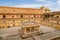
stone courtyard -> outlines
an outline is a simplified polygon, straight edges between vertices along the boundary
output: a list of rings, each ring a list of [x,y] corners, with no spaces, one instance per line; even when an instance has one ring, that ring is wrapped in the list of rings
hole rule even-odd
[[[22,27],[16,27],[6,28],[0,29],[0,40],[48,40],[56,37],[60,37],[60,30],[58,30],[52,27],[48,27],[43,25],[40,25],[40,30],[41,34],[39,35],[32,36],[27,38],[22,39],[19,31],[21,28]]]

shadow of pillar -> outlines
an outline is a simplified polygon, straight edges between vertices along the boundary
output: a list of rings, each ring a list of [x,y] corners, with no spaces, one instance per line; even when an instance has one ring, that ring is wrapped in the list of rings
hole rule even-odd
[[[0,40],[2,40],[2,37],[0,37]]]

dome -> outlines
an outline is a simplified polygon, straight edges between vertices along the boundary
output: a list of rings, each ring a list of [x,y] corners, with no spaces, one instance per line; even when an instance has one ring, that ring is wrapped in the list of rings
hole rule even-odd
[[[45,8],[45,11],[50,11],[50,9],[49,8]]]
[[[44,8],[44,6],[41,6],[40,9]]]

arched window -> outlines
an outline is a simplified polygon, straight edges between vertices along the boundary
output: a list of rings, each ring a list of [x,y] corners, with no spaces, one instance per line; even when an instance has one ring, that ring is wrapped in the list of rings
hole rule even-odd
[[[57,23],[59,23],[58,20]]]
[[[50,16],[53,17],[53,15]]]
[[[14,16],[11,17],[14,18]]]
[[[30,14],[29,17],[30,19]]]
[[[21,15],[21,18],[23,18],[23,15]]]
[[[33,16],[36,17],[36,15]]]
[[[4,18],[7,16],[3,15],[3,19]]]
[[[57,18],[59,17],[58,15]]]

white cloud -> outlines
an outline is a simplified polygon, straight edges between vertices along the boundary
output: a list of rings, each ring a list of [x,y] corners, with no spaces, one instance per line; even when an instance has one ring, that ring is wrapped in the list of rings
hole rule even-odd
[[[36,1],[46,3],[42,5],[45,5],[43,6],[50,8],[52,12],[53,11],[60,11],[60,0],[55,0],[58,2],[55,2],[47,0],[34,0]]]
[[[47,1],[45,0],[34,0],[37,1]]]
[[[50,11],[60,11],[60,6],[54,6],[52,7],[48,7],[52,10]]]
[[[60,0],[57,0],[57,4],[60,5]]]
[[[37,2],[38,1],[38,2],[42,2],[48,4],[56,4],[56,3],[48,0],[33,0]]]
[[[50,3],[52,4],[23,4],[15,6],[14,7],[26,8],[41,8],[39,7],[44,6],[46,8],[47,7],[51,9],[51,11],[60,11],[60,7],[52,6],[55,4]]]
[[[28,8],[37,8],[41,5],[37,4],[24,4],[15,6],[16,7]]]
[[[40,8],[41,6],[48,7],[49,7],[53,4],[23,4],[15,6],[16,7],[27,8]]]
[[[26,8],[40,8],[42,5],[46,8],[47,7],[51,9],[51,11],[60,11],[60,7],[52,7],[53,4],[24,4],[15,6],[14,7]]]
[[[43,1],[45,4],[42,4],[40,3],[40,4],[21,4],[14,7],[21,7],[21,8],[40,8],[41,6],[47,7],[51,9],[51,11],[60,11],[60,6],[59,5],[60,5],[60,0],[57,0],[57,2],[58,4],[55,3],[50,1],[46,1],[46,0],[35,0],[35,1]],[[58,6],[56,6],[57,4]],[[59,5],[58,5],[59,4]]]
[[[56,0],[55,5],[51,5],[53,6],[49,8],[53,11],[60,11],[60,0]]]

